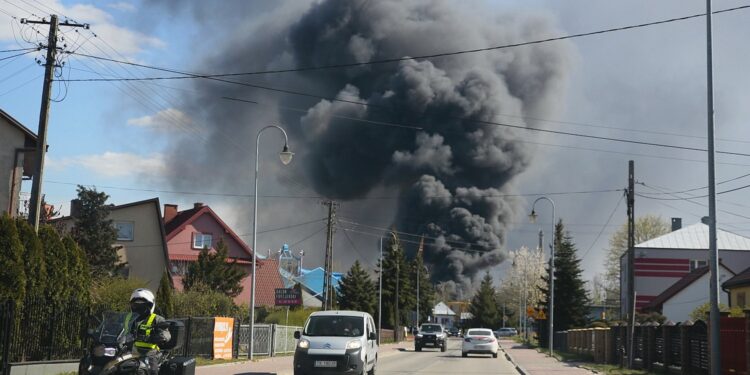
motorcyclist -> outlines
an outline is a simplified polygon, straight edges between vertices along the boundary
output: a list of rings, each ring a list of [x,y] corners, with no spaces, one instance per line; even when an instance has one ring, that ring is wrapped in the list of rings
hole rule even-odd
[[[133,320],[130,329],[135,338],[134,347],[141,355],[145,357],[149,367],[149,371],[151,375],[158,375],[162,354],[159,347],[170,341],[171,337],[169,330],[158,327],[158,324],[164,322],[164,318],[154,313],[155,303],[154,293],[147,289],[139,288],[132,292],[130,299],[130,304]]]

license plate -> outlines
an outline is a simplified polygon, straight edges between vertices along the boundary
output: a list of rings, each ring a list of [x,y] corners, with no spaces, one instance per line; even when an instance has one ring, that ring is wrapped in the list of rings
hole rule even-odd
[[[315,367],[325,367],[329,368],[333,367],[337,367],[337,361],[315,361]]]

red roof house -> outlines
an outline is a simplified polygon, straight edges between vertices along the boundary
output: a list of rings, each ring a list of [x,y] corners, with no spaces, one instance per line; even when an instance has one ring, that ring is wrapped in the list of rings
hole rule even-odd
[[[190,263],[196,261],[201,250],[205,247],[214,249],[219,240],[223,239],[228,249],[228,257],[242,267],[248,276],[242,280],[243,290],[235,299],[236,304],[248,304],[250,300],[251,288],[252,250],[210,207],[200,203],[195,203],[192,209],[178,211],[177,205],[169,204],[164,204],[164,223],[170,266],[170,270],[175,286],[179,290],[183,289],[182,279],[186,273]],[[284,287],[276,261],[262,259],[258,259],[256,283],[256,305],[263,306],[274,306],[275,289]]]

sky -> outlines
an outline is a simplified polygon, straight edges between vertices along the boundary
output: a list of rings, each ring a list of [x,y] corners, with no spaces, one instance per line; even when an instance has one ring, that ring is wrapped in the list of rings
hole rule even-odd
[[[110,195],[111,203],[120,204],[153,197],[186,208],[199,201],[211,205],[246,241],[251,242],[252,187],[255,131],[279,117],[229,106],[200,101],[209,92],[235,96],[239,89],[214,82],[177,80],[138,82],[55,82],[49,122],[47,166],[43,188],[48,200],[66,212],[78,184],[95,186]],[[276,48],[275,31],[310,9],[310,2],[249,2],[213,8],[207,4],[178,2],[6,0],[0,3],[0,50],[29,48],[47,36],[44,27],[19,24],[21,18],[49,17],[50,12],[91,25],[90,30],[61,27],[67,48],[80,54],[63,55],[62,77],[69,79],[164,76],[172,74],[89,58],[85,54],[190,72],[225,73],[216,62],[235,56],[239,64],[230,71],[243,71],[245,62]],[[567,40],[561,48],[566,48],[565,75],[547,113],[525,113],[527,123],[550,130],[699,148],[706,148],[706,78],[705,17]],[[530,224],[527,217],[536,194],[549,196],[576,243],[586,280],[601,272],[610,235],[627,220],[622,190],[627,186],[628,160],[635,160],[637,192],[651,197],[674,198],[660,193],[707,186],[707,153],[533,132],[513,131],[513,138],[528,154],[528,164],[503,185],[503,191],[520,195],[505,223],[503,251],[536,246],[538,229],[549,233],[551,211],[547,202],[537,203],[538,223]],[[298,157],[286,168],[275,157],[283,142],[278,134],[265,133],[261,148],[261,173],[259,213],[259,253],[290,243],[293,249],[305,249],[305,266],[322,264],[325,209],[317,197],[320,190],[306,169],[312,153],[294,146],[312,146],[292,131],[289,142]],[[492,1],[474,1],[500,24],[503,16],[532,15],[552,25],[542,31],[550,38],[705,13],[705,1],[616,1],[578,0]],[[750,77],[746,72],[750,59],[744,36],[750,35],[750,8],[714,15],[714,80],[717,150],[743,153],[748,149],[750,130],[745,124],[750,115]],[[372,267],[378,255],[377,229],[392,226],[399,206],[394,200],[354,199],[341,201],[339,220],[360,223],[337,231],[335,266],[343,271],[357,258]],[[38,52],[12,58],[17,52],[1,52],[0,59],[0,107],[35,132],[37,128],[43,71],[36,61],[45,58]],[[707,215],[706,200],[658,200],[636,197],[636,216],[651,214],[681,218],[686,226]],[[718,196],[718,227],[743,235],[750,235],[750,198],[744,189]],[[717,155],[716,178],[719,183],[749,173],[748,156]],[[440,40],[426,40],[423,45],[394,52],[398,57],[443,52]],[[279,79],[278,86],[294,90],[305,89],[304,81]],[[748,177],[718,185],[719,192],[747,185]],[[715,11],[748,4],[741,1],[714,1]],[[362,17],[379,9],[377,0],[361,2]],[[393,193],[388,186],[377,185],[366,193],[370,197]],[[494,45],[527,41],[498,35]],[[494,275],[501,277],[508,261],[490,267]],[[248,40],[254,43],[248,53],[234,43]],[[284,102],[284,94],[266,93],[270,101]],[[512,123],[519,118],[497,116],[496,121]],[[706,195],[706,188],[691,192],[698,196]],[[465,49],[482,48],[489,45],[465,45]],[[216,154],[232,158],[217,163]],[[519,31],[515,38],[533,34]],[[220,122],[213,113],[223,111]],[[287,63],[281,56],[276,66]]]

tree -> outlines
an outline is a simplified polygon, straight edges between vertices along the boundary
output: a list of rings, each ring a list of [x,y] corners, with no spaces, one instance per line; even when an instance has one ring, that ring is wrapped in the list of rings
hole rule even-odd
[[[432,313],[432,309],[435,304],[435,289],[432,283],[429,270],[425,269],[422,252],[421,251],[416,254],[415,258],[411,263],[411,269],[415,276],[419,281],[418,285],[419,289],[419,300],[417,301],[415,293],[414,299],[419,305],[419,322],[427,322],[429,317]]]
[[[526,307],[537,307],[541,302],[543,297],[541,291],[544,286],[542,278],[548,271],[545,268],[544,253],[539,249],[531,250],[525,247],[522,247],[517,250],[510,252],[509,256],[512,260],[512,266],[506,273],[498,290],[497,296],[499,301],[505,304],[506,315],[512,316],[515,315],[519,320],[524,314],[518,314],[520,306],[524,304],[524,299]]]
[[[708,321],[708,317],[710,310],[710,302],[705,302],[694,309],[689,315],[691,320],[696,321],[701,320]],[[730,308],[724,304],[720,303],[719,306],[719,310],[722,312],[729,312],[729,317],[744,317],[745,315],[741,307],[737,306]]]
[[[491,275],[487,272],[481,282],[480,287],[472,298],[469,308],[469,312],[474,316],[472,323],[474,327],[491,328],[497,327],[502,318],[498,308],[496,297],[496,293]]]
[[[24,248],[24,252],[22,257],[25,268],[25,274],[34,277],[27,277],[26,284],[26,296],[43,296],[48,284],[45,255],[42,244],[37,234],[27,220],[17,218],[16,225],[20,239]]]
[[[172,282],[166,270],[165,270],[160,281],[159,289],[156,294],[156,307],[161,315],[168,318],[173,316],[174,312],[174,300]]]
[[[391,232],[391,237],[388,243],[384,257],[382,266],[378,267],[380,272],[383,272],[382,309],[384,326],[392,328],[400,328],[407,322],[408,312],[415,307],[413,295],[411,270],[406,260],[405,254],[397,235]],[[398,294],[398,303],[396,300]]]
[[[205,248],[201,250],[197,261],[189,264],[187,274],[183,280],[183,284],[186,290],[194,289],[199,290],[206,288],[211,291],[219,292],[231,297],[235,297],[241,293],[243,289],[241,282],[247,275],[236,263],[236,259],[230,262],[227,261],[228,253],[228,248],[223,239],[218,242],[215,250]]]
[[[581,276],[582,271],[579,260],[576,255],[576,248],[571,235],[565,231],[562,219],[555,226],[555,252],[554,321],[556,330],[565,330],[573,328],[584,327],[586,323],[589,302],[584,282]],[[541,290],[543,294],[544,305],[548,304],[549,281],[548,272],[542,278],[545,286]]]
[[[606,291],[606,299],[614,299],[619,301],[620,297],[620,264],[621,257],[628,249],[628,227],[626,222],[610,237],[609,246],[604,264],[605,270],[603,283]],[[669,223],[659,216],[653,215],[646,215],[635,220],[634,236],[636,245],[665,234],[669,232],[670,228]]]
[[[5,212],[0,218],[0,300],[11,299],[19,303],[23,301],[26,294],[26,277],[23,256],[24,252],[24,248],[18,233],[14,220]]]
[[[109,196],[105,193],[79,185],[77,190],[78,194],[78,210],[72,232],[74,239],[85,252],[90,265],[90,270],[93,276],[115,275],[124,265],[120,263],[120,258],[117,252],[118,248],[115,244],[117,233],[112,220],[108,218],[112,207],[106,204]]]
[[[68,280],[67,284],[70,291],[70,295],[79,301],[89,301],[89,294],[91,279],[91,275],[86,257],[83,251],[69,235],[62,238],[62,243],[65,249],[67,258]]]
[[[45,296],[53,300],[63,300],[69,297],[71,293],[68,282],[70,277],[69,273],[67,251],[57,231],[51,225],[41,225],[38,232],[45,256],[45,261],[48,281]]]
[[[374,316],[377,305],[377,288],[366,271],[361,266],[358,260],[355,262],[347,273],[340,281],[337,296],[338,304],[341,309],[367,312]]]

